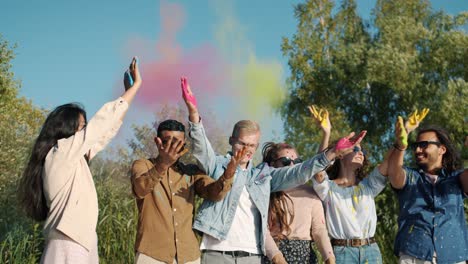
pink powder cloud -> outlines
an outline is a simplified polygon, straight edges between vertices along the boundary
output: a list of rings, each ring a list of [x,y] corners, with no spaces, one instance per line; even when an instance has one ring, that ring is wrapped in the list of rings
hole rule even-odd
[[[151,108],[156,104],[172,102],[180,102],[181,98],[180,81],[180,76],[186,76],[197,98],[214,96],[220,93],[227,78],[227,74],[229,67],[215,47],[209,44],[204,44],[190,50],[183,50],[181,46],[176,39],[177,33],[179,33],[183,26],[185,21],[185,13],[183,8],[180,4],[161,1],[160,9],[161,25],[161,30],[156,43],[152,48],[148,49],[151,45],[143,39],[137,38],[132,38],[129,42],[130,50],[139,50],[144,57],[140,58],[140,67],[143,80],[143,84],[137,96],[138,103]]]
[[[192,50],[189,54],[181,56],[181,59],[175,61],[169,60],[159,60],[152,62],[144,63],[141,65],[143,81],[143,86],[139,93],[138,100],[144,104],[165,103],[169,101],[181,101],[180,76],[186,76],[196,96],[201,97],[210,95],[212,96],[216,94],[217,90],[221,89],[226,76],[224,74],[227,67],[216,54],[216,50],[208,45],[202,47]]]

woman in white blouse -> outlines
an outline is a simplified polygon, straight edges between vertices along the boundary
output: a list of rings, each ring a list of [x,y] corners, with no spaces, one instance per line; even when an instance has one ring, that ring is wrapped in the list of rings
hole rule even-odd
[[[115,135],[120,127],[129,106],[142,83],[136,59],[134,57],[124,77],[125,92],[116,100],[105,104],[87,124],[86,113],[80,105],[74,103],[62,105],[54,109],[47,117],[33,147],[30,158],[20,183],[19,192],[20,203],[27,214],[32,218],[38,221],[45,221],[44,228],[46,243],[41,263],[98,263],[96,226],[98,217],[98,204],[96,191],[88,163]]]
[[[367,177],[364,173],[368,164],[364,149],[359,145],[354,147],[354,151],[335,161],[333,165],[325,172],[317,174],[312,181],[316,193],[324,203],[327,226],[337,263],[382,263],[382,257],[378,246],[374,238],[377,220],[374,197],[382,191],[386,183],[386,161],[373,170]],[[319,111],[313,106],[311,112],[324,133],[321,149],[327,148],[331,127],[327,111],[323,109]]]

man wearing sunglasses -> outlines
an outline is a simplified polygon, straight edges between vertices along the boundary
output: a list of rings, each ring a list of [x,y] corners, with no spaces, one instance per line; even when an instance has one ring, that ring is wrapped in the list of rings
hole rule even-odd
[[[352,152],[354,146],[358,144],[365,135],[365,131],[361,132],[358,137],[352,139],[353,133],[339,141],[335,147],[299,164],[281,168],[273,168],[264,163],[257,167],[253,166],[251,160],[258,147],[260,138],[260,129],[257,123],[249,120],[245,120],[237,122],[229,139],[231,150],[226,156],[216,155],[207,138],[198,112],[196,98],[192,93],[186,79],[182,78],[181,82],[182,94],[189,112],[190,128],[189,134],[193,141],[193,154],[207,174],[216,179],[222,174],[231,157],[243,149],[247,150],[245,158],[241,160],[234,176],[234,180],[231,191],[227,193],[225,198],[216,203],[205,200],[199,209],[193,227],[203,233],[203,237],[201,245],[202,253],[201,264],[219,263],[260,264],[265,253],[265,235],[267,227],[268,206],[270,192],[278,191],[291,188],[305,183],[316,173],[326,168],[334,157]]]
[[[468,229],[465,217],[463,200],[466,196],[467,189],[466,182],[462,183],[461,176],[459,155],[453,146],[446,132],[437,128],[428,128],[419,131],[416,142],[409,144],[418,168],[410,168],[403,166],[403,159],[407,144],[407,134],[400,116],[395,129],[396,138],[395,149],[390,156],[388,172],[391,185],[395,189],[399,202],[400,211],[398,221],[399,228],[395,242],[394,252],[400,259],[400,263],[436,263],[441,264],[464,263],[468,258]]]

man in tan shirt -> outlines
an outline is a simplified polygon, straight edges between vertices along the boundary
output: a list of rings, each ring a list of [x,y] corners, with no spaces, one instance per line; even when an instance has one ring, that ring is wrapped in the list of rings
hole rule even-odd
[[[200,263],[200,255],[199,244],[192,229],[195,195],[197,194],[203,198],[215,201],[222,200],[231,188],[235,172],[239,162],[246,151],[241,152],[230,161],[223,176],[216,181],[201,172],[196,165],[180,163],[179,158],[186,152],[185,145],[185,128],[183,124],[175,120],[166,120],[159,125],[155,140],[159,153],[155,159],[143,159],[135,161],[132,166],[131,175],[132,188],[137,201],[139,213],[137,233],[135,247],[137,264],[154,263]]]

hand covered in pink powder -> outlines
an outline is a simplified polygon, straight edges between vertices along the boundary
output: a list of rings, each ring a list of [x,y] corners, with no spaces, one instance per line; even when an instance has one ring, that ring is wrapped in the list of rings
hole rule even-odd
[[[193,94],[191,90],[186,77],[181,77],[181,85],[182,95],[185,102],[189,110],[195,109],[196,111],[197,106],[197,102],[196,98]]]
[[[334,148],[336,155],[340,158],[349,153],[353,151],[353,147],[359,144],[365,136],[367,132],[368,131],[364,130],[360,132],[358,136],[354,137],[355,133],[353,132],[351,133],[347,136],[340,139],[337,143]]]

